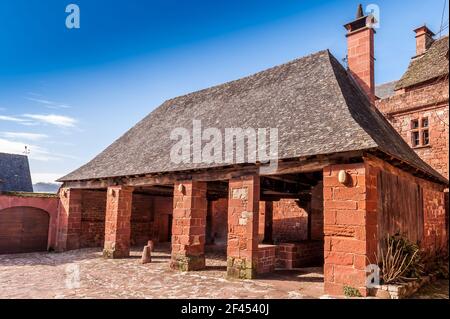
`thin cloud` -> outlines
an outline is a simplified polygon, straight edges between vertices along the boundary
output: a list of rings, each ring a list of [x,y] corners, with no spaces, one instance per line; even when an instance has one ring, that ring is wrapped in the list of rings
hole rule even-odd
[[[45,99],[39,98],[26,97],[27,100],[39,103],[39,104],[43,105],[48,108],[53,109],[64,109],[71,108],[71,106],[66,104],[61,103]]]
[[[0,132],[0,136],[11,139],[16,140],[20,140],[37,141],[42,140],[48,138],[48,135],[36,133],[18,132]]]
[[[73,118],[66,116],[51,114],[46,115],[40,114],[25,114],[22,116],[39,122],[54,125],[60,127],[68,128],[72,128],[76,126],[77,120]]]
[[[0,120],[3,121],[7,121],[20,123],[29,122],[29,120],[16,117],[12,116],[0,115]]]
[[[30,154],[28,154],[29,158],[39,161],[44,161],[59,160],[60,158],[54,156],[44,148],[36,145],[32,145],[21,142],[13,141],[0,138],[0,152],[10,153],[15,154],[24,154],[25,148],[26,146],[30,150]]]

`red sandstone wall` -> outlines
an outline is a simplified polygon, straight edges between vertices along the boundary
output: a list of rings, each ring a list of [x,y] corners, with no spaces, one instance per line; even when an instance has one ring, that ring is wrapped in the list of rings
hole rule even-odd
[[[32,207],[41,209],[45,211],[49,214],[50,218],[49,232],[48,237],[48,247],[53,249],[56,247],[57,235],[58,213],[59,201],[59,197],[50,197],[43,195],[34,194],[30,196],[4,194],[0,194],[0,211],[4,209],[15,207]]]
[[[417,154],[444,176],[448,178],[449,174],[449,168],[448,164],[449,156],[449,101],[449,87],[448,80],[438,82],[434,81],[428,84],[411,88],[406,92],[377,102],[377,106],[381,112],[385,114],[387,118],[409,145],[411,145],[411,141],[410,126],[411,120],[421,117],[428,117],[430,129],[430,146],[415,149]]]
[[[372,191],[376,189],[376,185],[368,173],[364,163],[334,165],[324,168],[324,231],[325,235],[324,250],[324,275],[325,293],[333,295],[342,295],[344,286],[350,286],[358,289],[364,295],[368,294],[365,285],[366,274],[365,269],[368,262],[367,257],[372,256],[377,242],[376,233],[377,221],[376,216],[376,193]],[[349,177],[346,184],[339,183],[338,176],[340,170],[346,171]]]
[[[296,200],[290,199],[283,199],[273,203],[273,231],[272,238],[275,243],[282,242],[292,242],[306,240],[308,237],[308,215],[306,211],[297,204]]]
[[[151,196],[140,194],[133,194],[132,206],[131,221],[131,245],[134,246],[146,245],[146,244],[152,237],[152,230],[154,226],[154,216],[153,201],[153,197]]]
[[[168,218],[171,217],[172,211],[173,199],[165,197],[151,196],[143,194],[133,194],[131,220],[131,245],[135,246],[145,245],[150,238],[155,241],[159,241],[159,234],[162,232],[168,232]],[[80,247],[102,247],[104,243],[105,231],[106,191],[83,190],[82,195],[82,217],[81,224]],[[167,218],[162,218],[162,215],[167,216]],[[170,234],[166,234],[170,240]]]
[[[167,197],[153,196],[154,221],[154,226],[152,232],[152,237],[155,242],[170,242],[171,238],[170,220],[172,220],[173,208],[173,197]]]
[[[312,193],[311,212],[311,239],[316,240],[323,241],[324,236],[323,211],[323,182],[319,182],[317,186],[313,189]]]
[[[443,247],[448,247],[447,234],[448,230],[447,226],[445,207],[445,200],[442,192],[428,188],[423,188],[424,214],[424,236],[422,246],[432,250]]]
[[[106,191],[96,191],[84,190],[82,193],[82,207],[81,224],[80,247],[102,247],[104,243],[105,229],[106,196]]]
[[[214,240],[214,244],[219,245],[226,245],[227,241],[227,235],[228,231],[227,227],[228,221],[227,223],[228,217],[228,202],[227,198],[217,199],[219,200],[212,201],[211,206],[211,235]]]
[[[304,208],[300,207],[298,202],[293,199],[283,199],[273,203],[273,232],[272,237],[275,242],[294,242],[308,239],[308,213]],[[312,197],[310,206],[311,214],[311,240],[323,240],[323,183],[321,182],[312,189]],[[260,228],[264,226],[264,219],[260,217]],[[260,237],[264,235],[264,231],[260,229]],[[260,213],[263,206],[265,205],[260,205]]]
[[[423,226],[421,238],[417,238],[422,247],[426,249],[431,250],[444,246],[448,246],[447,239],[444,185],[439,185],[414,176],[387,163],[377,159],[367,160],[373,178],[377,178],[377,182],[380,182],[379,176],[380,171],[394,175],[398,177],[397,194],[392,188],[390,201],[400,201],[409,195],[401,192],[404,188],[404,184],[412,184],[419,188],[422,195],[422,200],[417,204],[422,205],[421,209],[423,214]],[[422,223],[420,218],[412,220],[410,216],[400,218],[402,219],[394,218],[391,223],[399,226],[401,231],[405,231],[406,235],[408,229]],[[386,230],[381,229],[377,230],[379,234],[386,234]],[[417,235],[415,233],[411,240],[416,240]],[[378,196],[379,201],[382,196]],[[377,204],[382,206],[382,203]]]

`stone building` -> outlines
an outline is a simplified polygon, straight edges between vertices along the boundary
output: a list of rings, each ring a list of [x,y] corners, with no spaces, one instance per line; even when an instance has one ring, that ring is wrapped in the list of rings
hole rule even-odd
[[[28,157],[24,155],[20,155],[4,153],[0,153],[0,192],[32,192],[33,190],[29,165],[28,161]]]
[[[45,251],[55,246],[56,236],[56,222],[58,214],[58,206],[59,200],[57,196],[33,193],[33,188],[28,160],[27,156],[14,154],[0,153],[0,254],[13,253],[19,253],[39,251]]]
[[[208,245],[225,246],[227,257],[227,276],[237,278],[254,278],[261,273],[273,271],[275,266],[289,268],[320,263],[324,268],[325,293],[342,295],[344,286],[356,287],[365,296],[368,292],[366,285],[366,266],[376,261],[381,241],[389,234],[400,232],[430,250],[446,245],[444,191],[449,181],[421,158],[392,126],[375,105],[376,98],[374,80],[374,30],[371,26],[372,17],[364,16],[360,8],[356,20],[346,25],[348,45],[348,71],[327,49],[244,78],[166,101],[91,161],[61,179],[60,210],[58,221],[57,250],[67,250],[88,247],[103,247],[104,257],[121,258],[129,256],[130,246],[144,244],[150,239],[159,242],[171,242],[172,255],[171,268],[188,272],[205,268],[205,250]],[[227,139],[226,128],[278,128],[277,168],[271,171],[263,161],[253,161],[256,150],[251,147],[251,130],[247,132],[245,143],[239,144],[233,136]],[[232,156],[231,161],[199,162],[195,150],[212,144],[216,160],[226,158],[226,146],[231,145],[234,152],[248,150],[246,158]],[[190,155],[179,161],[173,161],[173,132],[181,131],[189,137],[181,146]],[[196,141],[196,123],[209,131],[200,131],[200,136],[210,133],[221,138],[213,144],[211,135],[201,142]],[[271,140],[267,150],[275,145]]]
[[[389,83],[380,87],[378,91],[380,99],[375,103],[381,112],[386,116],[393,126],[420,157],[448,179],[449,173],[449,84],[448,78],[449,64],[448,56],[449,48],[449,40],[448,35],[438,40],[433,39],[434,34],[425,26],[415,30],[416,36],[416,54],[412,59],[408,69],[399,81]]]
[[[412,57],[410,65],[400,80],[382,85],[377,90],[379,94],[376,105],[399,133],[421,158],[441,174],[447,178],[449,177],[449,40],[448,35],[436,40],[435,35],[428,27],[423,26],[414,30],[416,37],[416,55]],[[442,226],[449,230],[449,194],[447,188],[445,196],[446,220]],[[436,230],[426,228],[425,232],[432,233]]]

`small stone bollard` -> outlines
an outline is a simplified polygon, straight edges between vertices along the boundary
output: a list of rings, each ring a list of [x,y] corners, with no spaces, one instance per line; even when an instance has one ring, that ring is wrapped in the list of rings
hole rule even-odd
[[[147,245],[150,249],[151,252],[155,251],[154,250],[154,244],[152,240],[149,240]]]
[[[151,251],[149,246],[145,246],[143,250],[141,261],[142,264],[150,263],[151,261]]]

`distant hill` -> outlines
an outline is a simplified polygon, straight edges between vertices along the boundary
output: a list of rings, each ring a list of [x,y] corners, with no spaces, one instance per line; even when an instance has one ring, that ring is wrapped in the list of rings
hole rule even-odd
[[[57,193],[58,190],[60,186],[60,184],[56,183],[35,183],[37,184],[33,184],[33,188],[34,192],[43,193]]]

